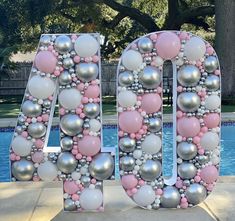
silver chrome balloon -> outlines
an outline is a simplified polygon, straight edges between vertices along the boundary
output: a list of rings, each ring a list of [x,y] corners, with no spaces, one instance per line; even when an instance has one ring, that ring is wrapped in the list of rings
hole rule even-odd
[[[35,138],[39,138],[45,135],[46,133],[46,128],[44,124],[39,122],[35,122],[37,123],[31,123],[28,127],[28,132],[31,137]]]
[[[129,137],[124,137],[119,140],[119,145],[121,150],[128,153],[133,151],[135,149],[136,143],[135,139],[133,139]]]
[[[62,54],[64,54],[68,52],[72,49],[72,43],[71,39],[68,36],[64,35],[60,35],[62,36],[57,37],[55,41],[55,47],[56,51],[57,51]]]
[[[160,162],[159,161],[147,160],[146,161],[146,162],[141,165],[140,170],[140,175],[144,180],[148,181],[152,181],[159,177],[161,174],[161,169],[162,167]]]
[[[95,156],[92,160],[92,161],[89,166],[89,171],[92,177],[96,178],[98,180],[104,180],[108,178],[113,174],[114,166],[114,160],[112,156],[108,153],[99,153],[99,154]]]
[[[190,160],[194,158],[197,154],[197,148],[195,144],[186,142],[182,142],[178,144],[177,149],[177,153],[179,156],[180,157],[184,160]]]
[[[67,152],[62,152],[64,153],[60,153],[60,155],[58,157],[57,161],[57,165],[58,169],[64,173],[68,174],[69,173],[73,172],[76,169],[78,162],[72,154]]]
[[[195,93],[191,92],[182,92],[184,93],[180,93],[177,99],[177,104],[180,109],[185,112],[194,112],[200,107],[201,101],[200,97]]]
[[[51,37],[48,35],[43,35],[40,39],[40,43],[44,46],[48,46],[49,45],[51,41]]]
[[[61,85],[66,85],[72,82],[72,78],[70,73],[68,71],[64,71],[60,74],[59,79],[60,86]]]
[[[201,75],[200,71],[196,66],[192,65],[185,65],[180,68],[178,72],[178,82],[183,86],[196,86],[198,83],[200,79]]]
[[[90,185],[90,179],[91,181],[90,177],[86,176],[82,176],[81,179],[82,185],[83,183],[85,187]]]
[[[168,186],[163,189],[163,193],[160,199],[160,204],[161,202],[162,207],[169,208],[176,208],[180,203],[180,197],[181,199],[179,192],[175,187],[171,186]]]
[[[198,161],[200,164],[204,164],[208,162],[210,161],[208,160],[210,160],[208,156],[204,155],[199,155],[198,157]]]
[[[143,70],[139,75],[139,80],[140,82],[143,86],[144,87],[148,89],[153,89],[158,87],[161,82],[161,74],[160,70],[154,67],[150,66],[146,66]]]
[[[74,64],[73,59],[71,58],[66,58],[64,59],[63,60],[63,64],[64,68],[68,69],[71,68]]]
[[[46,108],[50,108],[51,106],[51,101],[47,99],[43,101],[43,106]]]
[[[80,117],[74,114],[66,114],[68,115],[64,115],[61,120],[60,125],[61,130],[66,134],[70,136],[74,136],[78,134],[82,131],[83,121]]]
[[[148,121],[148,130],[152,132],[157,132],[161,130],[162,126],[162,122],[160,118],[149,118]]]
[[[135,162],[134,158],[133,158],[129,156],[124,156],[120,158],[120,168],[125,171],[129,171],[133,170],[135,165]]]
[[[17,179],[15,180],[24,181],[28,181],[32,179],[33,175],[33,174],[35,170],[34,166],[32,162],[24,159],[20,159],[22,160],[16,161],[12,164],[12,175]]]
[[[206,197],[207,196],[207,192],[204,186],[200,185],[201,184],[193,183],[195,184],[192,184],[186,189],[185,193],[186,197],[188,200],[188,202],[193,204],[196,205],[203,201]]]
[[[70,151],[73,147],[73,139],[70,137],[63,137],[60,142],[60,144],[61,148],[65,151]]]
[[[148,53],[152,51],[153,47],[153,43],[151,39],[147,37],[142,37],[138,42],[138,47],[141,53]]]
[[[122,86],[129,86],[134,83],[134,78],[133,74],[129,71],[126,71],[119,74],[119,84]]]
[[[37,103],[35,103],[29,100],[27,100],[23,103],[22,107],[22,111],[25,116],[30,117],[36,117],[40,115],[42,111],[41,105],[40,105]]]
[[[211,56],[207,57],[204,61],[204,65],[205,71],[211,73],[213,72],[217,69],[218,65],[218,61],[216,57],[214,56]]]
[[[95,103],[89,103],[85,105],[83,110],[86,116],[90,118],[94,118],[98,116],[100,112],[99,104]]]
[[[96,78],[98,75],[98,66],[94,63],[81,63],[77,65],[76,66],[76,73],[78,78],[83,81],[86,82],[96,79]]]
[[[76,208],[75,202],[71,199],[65,199],[64,204],[64,210],[67,211],[72,211],[76,210],[77,206]]]
[[[205,85],[208,90],[211,91],[218,90],[220,87],[220,80],[218,76],[214,75],[210,75],[206,78],[205,83]]]
[[[181,178],[185,179],[189,179],[194,178],[197,172],[197,168],[195,167],[193,163],[184,162],[182,163],[178,166],[178,173]]]

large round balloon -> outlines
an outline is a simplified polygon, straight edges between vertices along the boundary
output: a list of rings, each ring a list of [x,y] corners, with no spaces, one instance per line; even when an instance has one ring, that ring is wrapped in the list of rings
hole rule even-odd
[[[70,153],[66,152],[62,152],[58,157],[57,164],[58,169],[64,173],[68,174],[72,172],[76,169],[78,163],[74,156]]]
[[[197,135],[200,131],[200,124],[199,120],[195,117],[184,117],[180,119],[179,119],[177,123],[177,130],[180,135],[184,137],[193,137]]]
[[[97,78],[99,70],[98,71],[98,67],[97,64],[93,63],[78,63],[80,64],[76,65],[76,73],[78,78],[84,82],[88,82],[92,80],[95,80]]]
[[[191,184],[187,189],[185,193],[187,200],[191,203],[195,205],[199,204],[201,202],[205,199],[207,194],[206,195],[206,191],[205,187],[199,184],[195,183],[196,184]]]
[[[40,115],[41,115],[42,109],[41,105],[40,105],[37,103],[35,103],[29,100],[27,100],[23,103],[22,107],[22,111],[25,116],[30,117],[36,117]]]
[[[31,123],[28,127],[28,132],[30,136],[34,138],[38,138],[43,137],[46,133],[46,128],[44,124],[39,122],[35,122],[37,123]]]
[[[180,195],[178,191],[175,187],[171,186],[168,186],[163,189],[163,193],[160,199],[161,203],[162,206],[166,208],[175,208],[179,205],[180,199]]]
[[[99,137],[91,136],[87,135],[78,141],[78,147],[81,154],[87,156],[93,156],[97,154],[100,150],[101,146],[101,142]]]
[[[60,123],[60,127],[62,131],[66,134],[70,136],[74,136],[78,134],[82,131],[83,121],[83,120],[76,115],[74,114],[68,114],[64,116],[63,116]]]
[[[22,181],[28,181],[32,179],[33,175],[33,174],[35,170],[34,166],[32,162],[24,159],[20,159],[22,160],[16,161],[12,164],[12,175],[17,179],[15,180]]]
[[[220,139],[217,133],[213,132],[210,132],[210,131],[206,133],[202,136],[200,143],[203,148],[207,150],[214,150],[219,144]]]
[[[38,170],[37,168],[38,176],[44,181],[53,181],[57,176],[57,169],[56,165],[49,161],[47,161],[39,165]]]
[[[118,95],[118,102],[120,106],[124,107],[128,108],[126,107],[131,107],[135,105],[137,101],[137,97],[136,94],[131,91],[121,91]]]
[[[141,186],[138,190],[133,196],[133,198],[136,203],[141,206],[146,206],[150,205],[154,202],[155,198],[155,193],[151,186],[149,185],[143,185],[145,186]]]
[[[56,51],[57,51],[62,54],[68,53],[72,48],[72,42],[70,38],[71,37],[69,37],[65,35],[60,35],[60,36],[56,38],[55,43],[55,47]]]
[[[140,84],[141,82],[143,86],[148,89],[152,89],[156,88],[160,85],[161,81],[161,74],[160,70],[154,67],[150,66],[146,66],[140,74],[139,76]]]
[[[150,135],[147,135],[141,145],[143,151],[148,154],[154,154],[160,151],[162,144],[161,139],[160,137],[156,135],[151,133]]]
[[[127,51],[123,54],[121,60],[122,58],[122,63],[125,68],[132,71],[137,70],[142,65],[143,61],[143,59],[141,55],[138,51],[133,50],[129,50]]]
[[[160,96],[158,94],[150,93],[151,94],[147,94],[143,95],[141,103],[141,108],[148,114],[156,112],[160,110],[162,104],[162,100]]]
[[[181,67],[178,72],[178,82],[183,86],[196,86],[198,83],[200,79],[201,75],[200,71],[196,66],[192,65],[185,65]]]
[[[12,145],[12,149],[14,152],[16,154],[23,157],[29,155],[31,151],[33,143],[31,142],[33,141],[28,140],[25,138],[21,136],[18,136],[14,138],[11,145]]]
[[[207,97],[205,101],[205,107],[209,110],[215,110],[220,107],[221,103],[221,101],[219,97],[220,96],[215,95],[211,95]]]
[[[195,112],[199,107],[201,103],[200,97],[195,93],[191,92],[184,92],[180,94],[179,93],[177,100],[178,107],[183,111],[186,112]]]
[[[102,190],[96,189],[92,189],[86,188],[81,192],[80,199],[80,204],[83,209],[88,210],[97,210],[101,205],[102,207],[103,199],[103,195],[101,191]]]
[[[35,60],[35,66],[42,72],[46,73],[50,73],[54,72],[55,68],[56,68],[57,60],[55,56],[54,56],[52,52],[48,51],[41,51],[36,55]]]

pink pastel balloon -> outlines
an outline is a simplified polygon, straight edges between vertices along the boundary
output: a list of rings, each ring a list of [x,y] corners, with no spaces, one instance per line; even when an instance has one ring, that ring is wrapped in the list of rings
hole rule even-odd
[[[73,194],[77,192],[79,189],[79,188],[75,181],[65,181],[64,184],[64,191],[69,194]]]
[[[202,180],[208,184],[210,184],[216,181],[219,175],[217,168],[215,166],[211,165],[212,166],[206,166],[205,168],[201,169],[201,171],[200,176]]]
[[[193,137],[197,135],[200,131],[200,124],[199,120],[195,117],[184,117],[179,119],[178,118],[177,126],[177,130],[180,135],[187,138],[189,137]]]
[[[158,55],[164,59],[171,59],[175,57],[179,53],[181,45],[179,37],[175,34],[171,32],[165,32],[161,34],[160,35],[157,40],[156,44],[155,48],[156,47]]]
[[[220,122],[220,115],[217,113],[211,113],[209,114],[204,117],[204,121],[205,125],[209,128],[214,128],[218,126]]]
[[[85,91],[84,96],[90,98],[98,98],[100,93],[100,89],[98,85],[90,85]]]
[[[138,181],[134,175],[126,175],[122,177],[121,180],[122,186],[126,189],[131,189],[135,187],[136,187],[136,186],[138,183]]]
[[[41,72],[48,73],[53,73],[56,67],[57,61],[56,57],[54,56],[52,52],[48,51],[41,51],[36,55],[35,60],[35,65]]]
[[[141,128],[142,126],[143,118],[140,114],[139,112],[135,111],[124,111],[126,112],[122,112],[119,116],[119,125],[120,129],[126,132],[130,133],[134,133],[138,132]]]
[[[160,110],[162,104],[162,100],[160,96],[158,94],[154,93],[149,93],[151,94],[147,94],[143,95],[141,102],[141,109],[145,111],[148,114],[153,113],[159,111],[159,108]]]
[[[43,160],[44,156],[43,152],[41,151],[37,151],[39,152],[35,152],[32,156],[32,161],[35,163],[39,163]]]
[[[100,151],[101,145],[100,138],[95,136],[85,135],[82,139],[78,141],[78,147],[79,151],[82,155],[89,156],[93,156],[99,152]]]

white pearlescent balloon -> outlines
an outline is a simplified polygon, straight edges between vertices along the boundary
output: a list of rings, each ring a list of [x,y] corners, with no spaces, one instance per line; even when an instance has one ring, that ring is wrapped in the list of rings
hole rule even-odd
[[[65,89],[61,91],[58,97],[59,103],[65,108],[69,110],[76,109],[81,103],[82,96],[80,92],[76,89],[72,88],[73,89]]]
[[[34,76],[29,80],[28,87],[29,93],[33,96],[38,99],[45,99],[52,95],[54,93],[55,89],[55,83],[50,78],[46,77],[42,77],[37,75],[38,76]]]
[[[101,127],[101,122],[99,120],[95,119],[91,119],[89,122],[90,127],[90,131],[95,132],[96,132],[100,131]]]
[[[214,110],[220,107],[221,101],[219,96],[215,95],[212,95],[208,96],[205,100],[205,107],[209,110]]]
[[[56,165],[49,161],[47,161],[45,162],[40,164],[37,171],[38,172],[38,176],[44,181],[52,181],[57,177],[57,173],[58,171]]]
[[[153,203],[155,199],[155,193],[153,189],[150,185],[145,185],[141,186],[138,190],[137,193],[136,192],[133,196],[134,201],[139,205],[142,206],[147,206]]]
[[[79,36],[75,42],[74,47],[74,48],[77,54],[82,57],[89,57],[95,55],[99,48],[99,44],[97,40],[92,36],[89,34],[84,34],[80,36]]]
[[[122,56],[122,62],[123,66],[129,70],[136,70],[142,65],[143,61],[143,59],[141,55],[138,51],[133,50],[129,50],[125,52]]]
[[[121,91],[118,95],[118,102],[120,106],[125,107],[131,107],[135,105],[137,101],[137,95],[131,91]]]
[[[157,67],[163,65],[164,61],[160,56],[157,56],[154,60],[155,63]]]
[[[79,180],[81,177],[81,173],[75,171],[73,172],[72,172],[71,176],[73,180]]]
[[[188,41],[186,43],[184,49],[184,54],[187,58],[188,60],[192,61],[196,61],[203,57],[206,51],[206,46],[204,42],[201,38],[197,37],[193,37]]]
[[[14,152],[16,154],[23,157],[28,155],[30,154],[33,143],[29,140],[28,140],[25,138],[21,136],[18,136],[14,138],[12,142],[12,149]]]
[[[214,150],[219,144],[220,139],[217,133],[212,132],[208,131],[210,132],[206,132],[201,138],[200,145],[201,143],[202,148],[206,149],[207,150]]]
[[[220,157],[216,154],[212,154],[211,159],[212,164],[215,165],[219,164],[220,160]]]
[[[147,135],[141,145],[143,151],[147,153],[148,154],[154,154],[160,151],[162,142],[161,141],[160,137],[154,134],[149,134],[151,135]]]
[[[93,189],[85,188],[82,192],[80,196],[80,204],[83,209],[88,210],[95,210],[99,208],[102,204],[103,200],[103,195],[101,191],[102,190],[97,189]]]

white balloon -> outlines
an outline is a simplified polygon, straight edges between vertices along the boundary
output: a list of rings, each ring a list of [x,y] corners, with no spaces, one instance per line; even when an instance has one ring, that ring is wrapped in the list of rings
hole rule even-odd
[[[21,136],[18,136],[14,138],[12,142],[12,149],[14,152],[16,154],[23,157],[24,156],[26,156],[30,154],[32,147],[33,143],[29,140],[28,140],[25,138]]]
[[[186,43],[184,49],[184,54],[188,59],[188,60],[192,61],[196,61],[204,56],[204,55],[206,51],[206,46],[204,42],[201,38],[197,37],[193,37],[188,41]]]
[[[89,57],[95,55],[99,47],[99,43],[98,42],[94,37],[89,34],[84,34],[80,36],[79,36],[75,42],[74,47],[75,50],[78,55],[82,57]]]
[[[156,66],[160,66],[163,65],[164,61],[160,56],[157,56],[154,60],[156,64]]]
[[[202,148],[206,149],[207,150],[213,150],[218,146],[220,139],[217,133],[211,132],[206,132],[201,138],[200,145],[201,143]]]
[[[58,171],[56,165],[49,161],[47,161],[45,162],[40,164],[37,170],[38,174],[39,177],[44,181],[53,181],[57,176]]]
[[[137,101],[137,95],[131,91],[121,91],[118,95],[118,104],[119,102],[120,106],[125,107],[131,107],[135,105]]]
[[[133,152],[133,156],[136,160],[137,159],[141,158],[142,154],[142,150],[134,150]]]
[[[89,122],[90,127],[90,131],[95,132],[96,132],[100,131],[101,127],[101,124],[99,120],[95,119],[91,119]]]
[[[28,85],[28,89],[31,95],[35,97],[36,98],[41,99],[45,99],[52,95],[54,93],[55,89],[55,84],[50,78],[46,77],[42,77],[37,75],[38,76],[33,76],[29,81]]]
[[[217,165],[220,161],[220,156],[219,158],[216,154],[212,154],[211,159],[211,161],[213,165]]]
[[[103,200],[103,195],[101,191],[102,190],[97,189],[93,189],[85,188],[82,192],[80,196],[80,204],[83,209],[88,210],[95,210],[99,208],[102,204]]]
[[[153,203],[155,199],[155,193],[151,186],[149,185],[145,185],[141,186],[138,190],[137,193],[136,192],[133,196],[134,201],[139,205],[142,206],[147,206]]]
[[[132,70],[132,71],[137,69],[142,65],[143,61],[143,59],[141,55],[138,51],[133,50],[129,50],[125,52],[122,56],[122,63],[128,70]]]
[[[160,151],[162,142],[161,141],[160,137],[154,134],[149,134],[151,135],[147,135],[141,145],[143,151],[147,153],[148,154],[154,154]]]
[[[75,171],[73,172],[72,172],[71,176],[73,180],[79,180],[81,177],[81,173]]]
[[[219,96],[215,95],[212,95],[208,96],[205,100],[205,107],[209,110],[214,110],[220,107],[220,105],[221,101]]]

